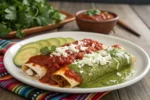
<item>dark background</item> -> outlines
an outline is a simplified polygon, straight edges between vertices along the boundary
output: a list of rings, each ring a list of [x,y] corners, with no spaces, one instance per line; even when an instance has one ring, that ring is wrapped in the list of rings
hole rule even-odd
[[[51,1],[63,1],[76,2],[93,2],[106,3],[114,3],[117,4],[115,3],[120,4],[150,4],[150,0],[48,0]]]

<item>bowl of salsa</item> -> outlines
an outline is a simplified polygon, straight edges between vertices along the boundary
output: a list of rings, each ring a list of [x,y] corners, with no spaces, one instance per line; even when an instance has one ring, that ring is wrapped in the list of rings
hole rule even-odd
[[[112,12],[101,10],[95,9],[91,9],[89,10],[82,10],[77,12],[75,16],[76,17],[76,21],[78,26],[81,31],[86,31],[93,32],[102,33],[106,34],[111,32],[111,31],[114,27],[116,24],[119,17],[118,15]]]

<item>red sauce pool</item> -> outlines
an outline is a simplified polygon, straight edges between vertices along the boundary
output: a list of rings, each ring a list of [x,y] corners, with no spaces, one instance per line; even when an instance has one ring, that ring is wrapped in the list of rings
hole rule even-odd
[[[89,20],[100,21],[105,20],[109,20],[115,18],[115,15],[112,14],[108,12],[101,11],[101,13],[96,15],[91,16],[86,14],[85,13],[85,12],[82,13],[78,15],[79,18]]]

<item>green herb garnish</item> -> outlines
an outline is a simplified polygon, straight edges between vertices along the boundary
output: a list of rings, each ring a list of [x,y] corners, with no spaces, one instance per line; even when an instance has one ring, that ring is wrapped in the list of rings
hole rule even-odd
[[[101,11],[97,9],[91,9],[89,10],[88,10],[84,13],[91,16],[97,15],[101,13]]]
[[[46,55],[55,51],[56,50],[56,46],[52,45],[51,47],[45,47],[41,49],[40,48],[40,52],[42,55]]]
[[[56,46],[52,45],[53,46],[49,47],[50,53],[54,52],[56,50]]]
[[[59,22],[65,19],[66,17],[65,15],[61,13],[51,5],[49,4],[48,0],[0,0],[0,37],[3,38],[7,37],[9,33],[9,32],[13,31],[17,31],[16,36],[20,38],[24,37],[24,33],[21,31],[24,29],[39,26],[44,26],[50,24],[54,24]],[[17,23],[17,27],[16,25]]]

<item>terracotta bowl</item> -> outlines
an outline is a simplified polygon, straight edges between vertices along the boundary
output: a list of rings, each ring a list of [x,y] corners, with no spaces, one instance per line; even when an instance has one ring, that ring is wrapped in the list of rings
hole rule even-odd
[[[81,19],[78,15],[87,11],[88,10],[81,10],[83,11],[78,11],[75,15],[77,24],[79,28],[81,31],[85,31],[94,32],[107,34],[110,33],[110,32],[114,27],[116,24],[119,17],[118,15],[112,12],[106,11],[107,12],[115,16],[114,17],[113,19],[105,20],[97,21],[93,20]]]

